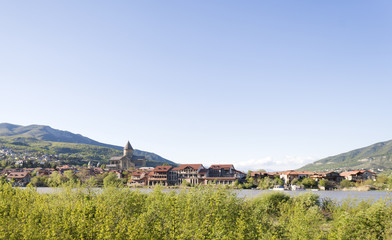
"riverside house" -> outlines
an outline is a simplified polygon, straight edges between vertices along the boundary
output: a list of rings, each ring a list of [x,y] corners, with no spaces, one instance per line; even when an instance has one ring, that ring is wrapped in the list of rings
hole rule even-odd
[[[314,172],[306,171],[298,171],[291,170],[287,171],[281,172],[280,176],[281,180],[282,178],[286,184],[287,184],[291,183],[294,179],[298,179],[299,180],[303,178],[307,178],[315,174]]]
[[[160,184],[166,186],[171,186],[176,184],[177,182],[177,175],[175,171],[170,171],[174,168],[171,166],[156,166],[148,175],[148,185],[155,185]]]
[[[340,173],[340,174],[343,178],[351,181],[360,182],[370,179],[374,181],[376,180],[376,173],[368,170],[356,170],[352,171],[348,171]]]
[[[216,184],[233,185],[238,179],[238,181],[242,181],[246,178],[246,174],[242,172],[235,169],[233,164],[218,164],[216,165],[212,165],[209,167],[207,172],[205,176],[200,178],[199,181],[201,184]]]
[[[24,171],[22,172],[12,172],[7,175],[7,180],[10,182],[12,182],[12,186],[24,187],[25,186],[29,183],[30,183],[31,177],[30,172]]]
[[[172,171],[176,172],[178,180],[178,184],[182,184],[185,181],[189,183],[190,184],[199,184],[199,179],[203,176],[206,169],[202,164],[181,164],[180,166],[172,169]]]
[[[148,174],[152,171],[144,170],[139,170],[141,169],[134,171],[130,174],[131,176],[129,180],[127,185],[135,187],[148,185]]]

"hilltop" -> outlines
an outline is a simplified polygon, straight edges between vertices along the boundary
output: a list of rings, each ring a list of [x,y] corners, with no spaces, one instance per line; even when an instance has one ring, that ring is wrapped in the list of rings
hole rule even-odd
[[[75,161],[82,160],[90,160],[101,161],[105,164],[112,156],[121,155],[123,147],[98,142],[82,135],[60,130],[54,129],[49,126],[39,125],[22,126],[8,123],[0,123],[0,146],[10,149],[18,153],[27,152],[31,155],[43,154],[58,155],[57,157]],[[148,166],[154,166],[165,163],[175,165],[177,164],[154,153],[144,151],[135,149],[135,155],[144,156],[146,157]]]
[[[362,169],[370,169],[378,172],[383,171],[387,171],[392,170],[392,140],[389,141],[381,142],[365,147],[337,155],[328,157],[307,165],[297,170],[320,171],[339,170]]]

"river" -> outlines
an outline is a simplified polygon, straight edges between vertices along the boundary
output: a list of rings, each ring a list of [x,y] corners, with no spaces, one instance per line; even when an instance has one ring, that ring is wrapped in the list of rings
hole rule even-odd
[[[313,193],[318,195],[322,198],[328,198],[332,199],[336,201],[342,201],[346,199],[370,200],[375,201],[381,198],[392,198],[392,192],[388,191],[313,191],[308,190],[304,191],[281,191],[292,196],[305,193]],[[244,189],[239,190],[232,190],[238,197],[245,198],[253,198],[268,193],[275,192],[277,191],[268,190]],[[38,187],[36,192],[43,193],[52,193],[61,190],[57,188],[43,187]],[[135,191],[147,192],[147,193],[153,190],[148,188],[144,188],[136,189],[130,188],[130,190]],[[178,192],[182,189],[162,189],[163,192],[175,191]],[[94,190],[100,191],[99,187]]]

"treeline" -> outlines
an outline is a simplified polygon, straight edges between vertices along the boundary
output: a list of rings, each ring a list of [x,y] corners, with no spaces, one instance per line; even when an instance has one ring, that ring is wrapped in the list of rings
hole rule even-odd
[[[7,239],[389,239],[392,233],[392,208],[388,200],[380,200],[374,203],[362,201],[358,202],[350,200],[338,204],[326,199],[320,200],[317,195],[305,194],[294,197],[281,193],[266,194],[252,199],[239,198],[227,189],[209,187],[198,187],[185,191],[164,193],[157,187],[152,193],[143,193],[123,188],[108,187],[99,192],[93,191],[89,188],[63,188],[51,194],[38,194],[34,188],[21,189],[13,188],[6,182],[0,185],[0,239]]]
[[[83,186],[96,187],[119,186],[117,187],[125,186],[127,182],[129,177],[126,175],[121,175],[121,179],[113,172],[107,172],[93,176],[89,175],[88,169],[84,169],[75,174],[73,170],[68,170],[61,174],[57,171],[53,172],[49,177],[45,175],[41,176],[40,175],[32,177],[29,184],[33,187],[72,187],[79,187]]]
[[[381,174],[377,176],[376,181],[370,179],[363,181],[356,182],[344,179],[340,182],[329,181],[325,179],[323,179],[316,181],[310,178],[295,179],[289,184],[295,185],[302,186],[307,189],[316,189],[320,187],[327,189],[356,189],[354,188],[365,190],[392,190],[392,174],[387,175],[385,174]],[[256,188],[261,190],[265,190],[273,188],[275,186],[284,186],[284,181],[277,176],[273,179],[267,177],[265,178],[259,179],[256,181],[248,175],[245,182],[241,184],[237,181],[234,185],[235,188],[240,188],[245,189]]]

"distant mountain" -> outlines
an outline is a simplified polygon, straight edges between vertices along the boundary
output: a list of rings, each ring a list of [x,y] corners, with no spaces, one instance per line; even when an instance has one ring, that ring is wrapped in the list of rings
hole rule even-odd
[[[48,142],[73,143],[71,144],[84,144],[96,146],[113,149],[118,151],[123,149],[124,147],[107,144],[102,143],[83,136],[79,134],[75,134],[68,131],[65,131],[54,129],[48,126],[40,125],[35,125],[23,126],[7,123],[0,123],[0,137],[5,140],[11,140],[18,143],[26,144],[29,146],[34,142],[33,146],[37,146],[36,140]],[[144,151],[135,149],[135,155],[144,156],[147,158],[145,159],[155,162],[168,163],[174,165],[177,164],[154,153]],[[103,151],[105,152],[113,154],[113,151]],[[71,145],[72,147],[77,145]],[[66,146],[68,148],[71,146]]]
[[[71,132],[54,129],[48,126],[40,125],[35,125],[23,126],[6,123],[0,123],[0,137],[13,137],[34,138],[39,140],[56,142],[60,142],[77,143],[86,144],[105,147],[113,148],[122,151],[123,147],[106,144],[96,141],[78,134],[71,133]]]
[[[300,170],[318,171],[339,170],[362,169],[371,169],[375,171],[383,171],[392,170],[392,140],[389,141],[381,142],[362,148],[351,151],[334,156],[328,157],[307,165],[299,169]]]

